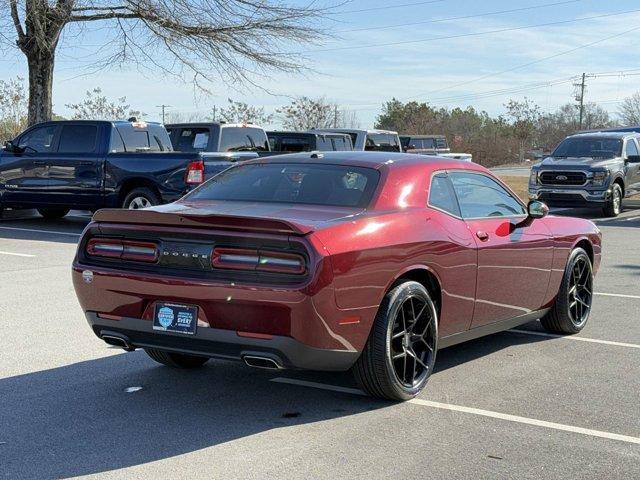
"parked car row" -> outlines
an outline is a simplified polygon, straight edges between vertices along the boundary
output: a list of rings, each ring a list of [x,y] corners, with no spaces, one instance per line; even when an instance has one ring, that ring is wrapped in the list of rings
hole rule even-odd
[[[288,153],[318,151],[349,151],[354,150],[396,152],[404,152],[399,133],[385,130],[321,129],[304,132],[268,132],[256,125],[218,122],[169,124],[165,126],[159,123],[138,121],[133,118],[126,121],[59,121],[42,123],[31,127],[6,144],[0,152],[0,215],[4,208],[20,209],[35,208],[46,218],[60,218],[73,209],[97,210],[106,207],[137,209],[174,201],[195,187],[239,161]],[[441,149],[420,153],[453,156]]]

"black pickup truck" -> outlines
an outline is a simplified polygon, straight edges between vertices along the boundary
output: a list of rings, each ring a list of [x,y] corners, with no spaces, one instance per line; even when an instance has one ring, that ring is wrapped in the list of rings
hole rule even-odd
[[[353,144],[350,135],[345,133],[326,133],[304,132],[274,131],[267,131],[271,152],[284,153],[292,153],[318,151],[353,151]]]
[[[629,131],[602,131],[576,134],[568,137],[559,144],[551,155],[532,167],[529,184],[529,194],[531,199],[541,200],[553,207],[581,207],[602,209],[605,216],[616,217],[622,210],[622,199],[640,192],[640,134]]]
[[[228,161],[219,162],[219,158],[206,158],[195,152],[182,153],[174,152],[168,135],[162,124],[142,122],[133,121],[58,121],[41,123],[29,128],[0,150],[0,214],[3,208],[36,208],[46,218],[61,218],[71,209],[95,210],[105,207],[118,207],[134,209],[174,201],[212,174],[228,166]]]

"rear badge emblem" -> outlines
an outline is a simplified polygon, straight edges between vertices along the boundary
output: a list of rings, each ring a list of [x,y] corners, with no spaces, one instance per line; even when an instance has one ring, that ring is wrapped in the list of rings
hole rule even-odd
[[[562,175],[558,175],[557,177],[556,175],[556,180],[561,181],[565,181],[569,178],[566,176]]]
[[[82,273],[82,277],[84,282],[88,284],[90,284],[94,281],[93,280],[94,275],[92,271],[88,270],[84,270]]]

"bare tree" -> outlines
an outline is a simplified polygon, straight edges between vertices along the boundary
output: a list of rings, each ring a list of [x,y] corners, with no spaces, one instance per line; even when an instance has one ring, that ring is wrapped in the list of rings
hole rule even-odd
[[[8,81],[0,80],[0,141],[12,139],[26,126],[27,116],[27,96],[23,79],[19,77]]]
[[[108,66],[118,63],[134,62],[139,68],[148,68],[190,79],[198,85],[204,80],[222,79],[235,84],[249,82],[254,72],[271,70],[293,72],[302,69],[299,54],[282,52],[288,43],[312,43],[324,37],[316,20],[325,13],[325,9],[308,6],[300,7],[277,0],[5,0],[0,5],[0,22],[8,18],[15,29],[15,44],[26,57],[29,74],[29,97],[28,118],[30,124],[50,119],[52,115],[52,87],[56,52],[62,33],[75,25],[88,25],[94,22],[111,22],[113,35],[104,41],[111,53],[97,66]],[[6,39],[8,30],[0,25],[0,39]],[[7,11],[2,11],[3,4]]]
[[[505,106],[507,110],[507,115],[512,121],[512,125],[514,136],[519,140],[519,161],[523,163],[525,154],[526,147],[529,141],[533,138],[540,115],[540,109],[537,105],[525,97],[523,101],[510,100]]]
[[[636,93],[624,99],[619,109],[618,114],[623,124],[629,126],[635,126],[640,125],[640,92],[636,92]]]
[[[234,101],[232,99],[228,99],[228,108],[220,108],[220,118],[225,121],[231,123],[251,123],[261,125],[269,124],[273,118],[273,114],[266,114],[263,107],[259,107],[251,106],[244,102]]]
[[[108,120],[119,119],[123,119],[126,117],[141,117],[145,115],[139,111],[130,110],[130,105],[126,103],[126,97],[121,97],[113,101],[109,100],[106,96],[102,94],[102,90],[98,86],[92,90],[86,92],[86,97],[82,102],[74,104],[66,104],[65,106],[73,111],[72,119],[104,119]]]
[[[329,102],[323,97],[315,99],[304,96],[295,99],[288,105],[276,110],[281,116],[283,128],[299,131],[321,128],[328,128],[334,126],[337,122],[337,118],[339,115],[339,110],[337,105]]]

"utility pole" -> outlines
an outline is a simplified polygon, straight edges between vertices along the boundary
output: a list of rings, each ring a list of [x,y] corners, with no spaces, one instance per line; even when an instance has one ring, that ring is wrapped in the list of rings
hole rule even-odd
[[[214,122],[216,121],[216,117],[217,111],[216,105],[215,104],[212,108],[212,122]]]
[[[338,126],[338,114],[339,114],[338,110],[338,106],[336,104],[334,107],[334,128],[337,128]]]
[[[162,110],[162,122],[164,125],[165,121],[165,110],[166,108],[170,108],[173,106],[169,105],[161,104],[163,105],[158,105],[155,107],[163,109]]]
[[[584,110],[584,100],[586,85],[586,77],[587,77],[586,73],[582,73],[581,82],[573,85],[579,90],[576,96],[576,101],[580,102],[579,103],[579,130],[582,130],[583,126]]]

